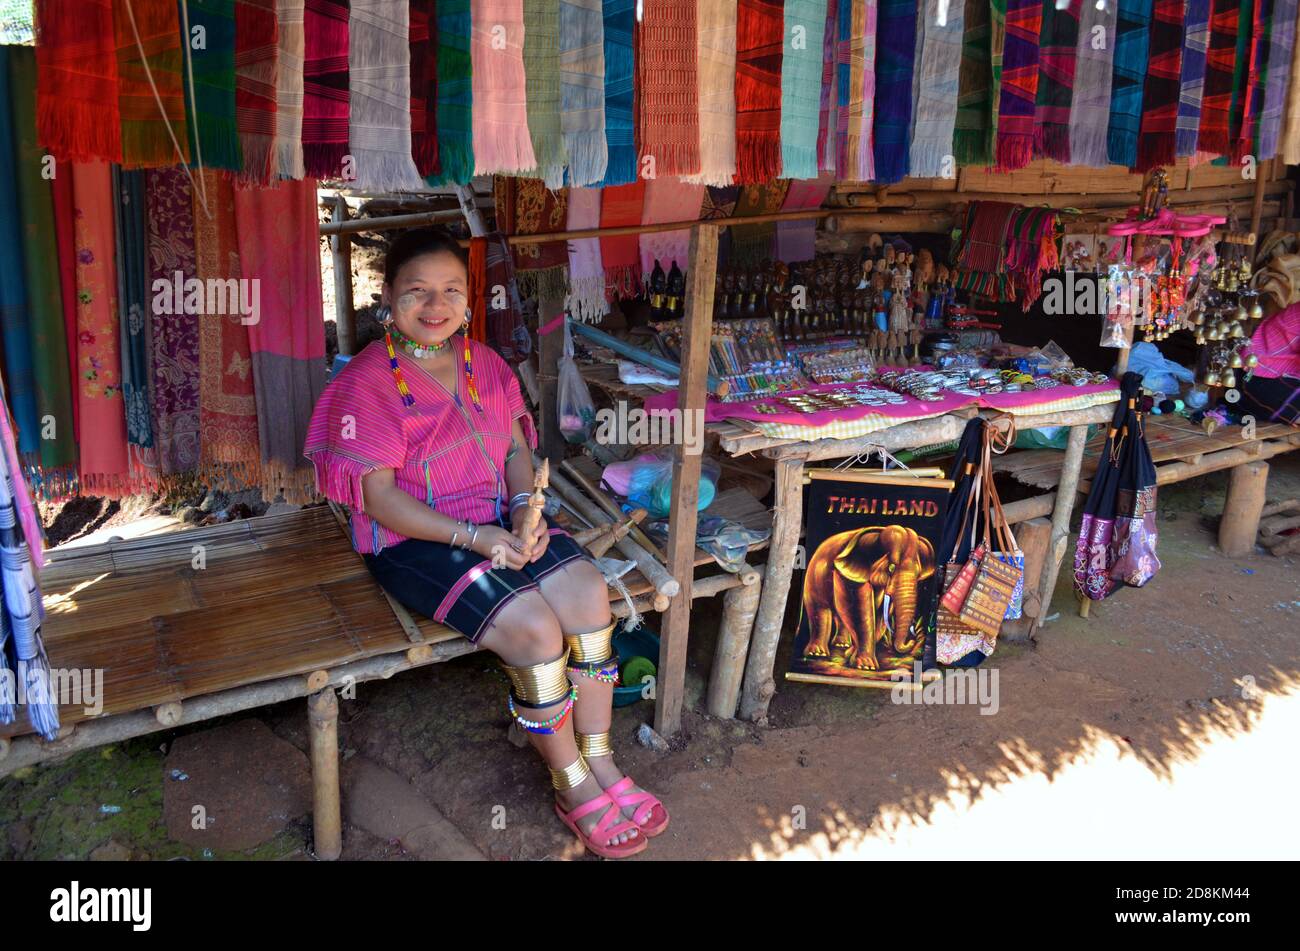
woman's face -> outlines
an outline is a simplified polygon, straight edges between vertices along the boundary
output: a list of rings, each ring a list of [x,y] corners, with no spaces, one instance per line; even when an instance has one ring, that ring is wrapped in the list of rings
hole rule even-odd
[[[398,330],[418,343],[429,346],[443,342],[454,334],[463,324],[468,304],[467,272],[465,267],[455,255],[447,252],[435,252],[416,256],[401,266],[392,284],[384,286],[383,299],[392,309],[393,320]]]

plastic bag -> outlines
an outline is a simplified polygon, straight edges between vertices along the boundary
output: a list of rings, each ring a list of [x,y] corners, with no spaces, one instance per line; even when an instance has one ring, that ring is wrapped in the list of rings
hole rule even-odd
[[[595,407],[586,384],[573,358],[575,352],[567,318],[564,324],[564,341],[563,354],[558,363],[558,404],[559,428],[566,441],[575,444],[584,444],[590,439],[596,420]]]
[[[667,449],[643,454],[627,462],[610,464],[604,471],[602,479],[614,492],[626,497],[631,506],[645,508],[653,520],[668,517],[670,509],[672,482],[672,455]],[[705,457],[702,462],[699,492],[698,510],[704,510],[713,500],[721,470],[720,466],[715,460]]]
[[[753,530],[729,519],[713,516],[700,519],[697,525],[697,546],[712,555],[721,568],[732,573],[738,572],[744,563],[749,547],[770,537],[770,530]]]

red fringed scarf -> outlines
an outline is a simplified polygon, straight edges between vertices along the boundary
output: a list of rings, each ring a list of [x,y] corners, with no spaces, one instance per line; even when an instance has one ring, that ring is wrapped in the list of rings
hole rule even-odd
[[[348,34],[349,0],[306,0],[304,23],[305,34],[304,101],[302,143],[307,176],[315,178],[336,178],[340,176],[343,157],[348,152],[349,118],[349,57]]]
[[[37,141],[59,160],[82,161],[98,159],[120,163],[122,159],[118,97],[117,59],[115,46],[112,0],[38,0],[36,7],[38,42],[36,49],[37,71]]]
[[[127,168],[167,167],[190,160],[182,75],[183,61],[177,3],[172,0],[129,0],[114,0],[114,23],[118,79],[117,90],[121,128],[122,164]]]
[[[615,297],[631,297],[637,295],[641,279],[639,247],[639,235],[600,237],[601,262],[606,278],[606,294],[611,300]],[[603,188],[601,197],[600,228],[608,228],[641,224],[646,183],[643,178],[638,178],[634,183]]]
[[[1032,160],[1035,108],[1039,75],[1039,40],[1042,23],[1042,4],[1033,0],[1008,0],[1006,17],[1005,40],[996,144],[997,148],[996,162],[999,170],[1008,171],[1023,168]]]
[[[1254,152],[1254,139],[1260,112],[1259,97],[1263,91],[1257,88],[1262,61],[1265,55],[1267,25],[1265,21],[1265,0],[1255,0],[1254,4],[1245,85],[1240,99],[1241,117],[1237,127],[1239,131],[1233,146],[1232,156],[1234,163],[1240,164],[1242,157]]]
[[[276,124],[276,96],[278,80],[278,28],[274,0],[236,0],[235,16],[236,34],[236,118],[243,158],[243,178],[251,182],[264,183],[270,180]]]
[[[737,15],[737,60],[735,84],[737,169],[733,182],[740,184],[767,182],[778,177],[781,169],[780,129],[781,115],[781,76],[784,15],[783,4],[774,0],[739,0]]]
[[[1238,21],[1239,0],[1214,0],[1210,22],[1210,35],[1207,56],[1201,118],[1197,143],[1198,151],[1213,154],[1226,154],[1230,151],[1229,122]]]
[[[440,172],[436,130],[437,90],[437,21],[433,0],[411,0],[409,26],[412,156],[420,175],[427,178]]]
[[[1136,171],[1143,172],[1160,165],[1173,165],[1176,159],[1176,131],[1179,95],[1181,87],[1181,58],[1184,35],[1184,0],[1155,0],[1150,32],[1148,68],[1143,98],[1143,109],[1138,145]]]
[[[701,167],[699,148],[698,77],[696,0],[654,0],[644,6],[643,18],[636,28],[636,81],[634,85],[639,153],[644,163],[647,156],[653,159],[653,176],[698,174]]]

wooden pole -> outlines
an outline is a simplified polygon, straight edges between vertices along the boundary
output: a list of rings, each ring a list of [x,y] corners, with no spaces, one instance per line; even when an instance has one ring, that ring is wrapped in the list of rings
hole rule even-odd
[[[769,702],[775,692],[774,669],[776,649],[781,634],[799,541],[802,518],[802,490],[804,459],[797,457],[779,459],[775,467],[775,512],[767,565],[745,670],[740,712],[741,719],[765,722]]]
[[[563,351],[563,335],[559,330],[540,336],[540,344],[538,378],[541,389],[541,398],[538,408],[538,419],[541,431],[539,448],[543,456],[556,466],[563,458],[565,451],[565,440],[559,428],[558,401],[558,363]],[[564,314],[563,297],[550,298],[539,292],[539,327]]]
[[[598,486],[594,485],[574,466],[567,459],[560,464],[563,472],[582,488],[603,511],[616,521],[623,519],[627,515]],[[653,554],[659,557],[667,565],[669,556],[640,528],[639,521],[631,526],[630,531],[635,540]]]
[[[828,226],[829,232],[841,234],[860,232],[886,232],[890,231],[944,233],[952,230],[956,220],[955,215],[948,211],[935,211],[859,213],[853,214],[838,214],[830,219]]]
[[[366,218],[332,217],[331,222],[320,225],[320,234],[333,237],[345,236],[357,233],[399,229],[460,220],[463,216],[463,211],[454,209]],[[342,195],[335,200],[342,201]]]
[[[1050,612],[1052,598],[1061,565],[1068,548],[1070,523],[1088,431],[1087,425],[1075,425],[1070,428],[1060,481],[1057,488],[1054,510],[1052,515],[1050,547],[1038,591],[1039,613],[1034,626],[1034,630],[1040,629],[1045,618]]]
[[[337,859],[342,852],[341,818],[338,768],[337,699],[331,687],[310,696],[308,701],[313,787],[314,850],[319,859],[330,861]]]
[[[654,728],[662,736],[669,737],[679,732],[683,704],[687,641],[691,607],[702,458],[699,452],[690,452],[680,441],[672,448],[673,464],[669,523],[668,572],[682,584],[682,591],[671,601],[662,623]],[[719,227],[707,222],[692,228],[681,343],[682,365],[677,405],[682,414],[703,409],[706,401],[709,349],[712,332],[713,301],[716,275]]]
[[[1225,505],[1219,529],[1219,546],[1224,555],[1235,558],[1247,556],[1253,552],[1259,527],[1260,517],[1266,498],[1269,465],[1262,461],[1240,465],[1231,470]]]
[[[1264,167],[1256,167],[1250,231],[1257,236],[1260,232],[1265,194],[1272,176],[1273,158],[1261,163]]]
[[[351,262],[351,240],[347,233],[341,232],[330,238],[333,268],[337,343],[340,355],[349,356],[354,355],[356,342],[355,325],[355,314],[352,283]],[[335,195],[331,221],[337,225],[348,222],[349,212],[345,199],[340,195]],[[321,233],[325,233],[324,225]]]
[[[723,597],[723,611],[707,692],[707,710],[711,715],[726,719],[734,718],[744,673],[744,667],[761,592],[761,583],[730,588]]]

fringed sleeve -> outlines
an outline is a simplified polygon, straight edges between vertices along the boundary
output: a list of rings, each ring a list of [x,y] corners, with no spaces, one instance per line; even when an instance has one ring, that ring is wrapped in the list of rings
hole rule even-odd
[[[407,442],[402,423],[400,401],[391,379],[361,354],[325,388],[314,410],[304,447],[304,454],[314,465],[318,491],[330,499],[347,506],[355,513],[363,513],[362,478],[369,473],[384,468],[400,469],[406,464]]]

